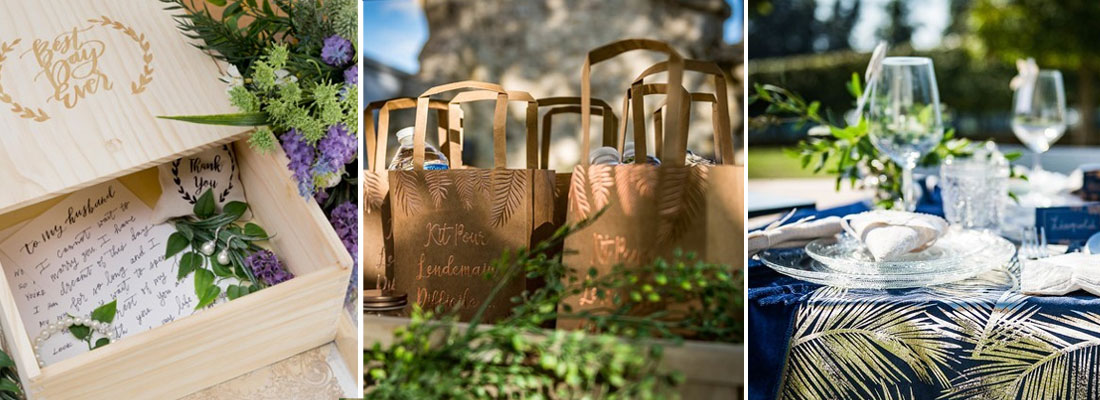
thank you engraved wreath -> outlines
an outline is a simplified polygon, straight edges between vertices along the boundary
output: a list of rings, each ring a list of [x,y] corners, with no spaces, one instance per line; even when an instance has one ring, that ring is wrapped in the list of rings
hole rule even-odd
[[[144,34],[121,22],[105,16],[86,20],[90,25],[84,27],[76,26],[50,39],[35,39],[28,44],[19,38],[10,41],[0,41],[0,103],[8,104],[11,112],[22,118],[40,122],[48,121],[52,117],[43,109],[15,99],[3,86],[4,68],[9,58],[22,44],[26,49],[15,57],[20,59],[29,56],[40,70],[32,79],[36,81],[42,79],[49,83],[51,90],[46,102],[58,102],[68,109],[74,108],[81,99],[102,91],[113,90],[114,83],[109,75],[101,69],[100,60],[107,50],[106,43],[100,40],[84,37],[86,32],[96,29],[107,29],[123,34],[139,46],[142,51],[141,59],[143,63],[141,73],[130,84],[130,93],[137,95],[144,92],[153,79],[154,70],[152,66],[153,56],[151,45]]]

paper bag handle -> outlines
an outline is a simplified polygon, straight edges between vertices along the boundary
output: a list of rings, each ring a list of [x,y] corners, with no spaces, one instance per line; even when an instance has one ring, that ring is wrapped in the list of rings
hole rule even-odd
[[[625,39],[599,47],[588,52],[582,67],[581,87],[582,139],[581,146],[583,155],[590,147],[590,139],[589,130],[591,123],[591,66],[630,51],[639,50],[650,50],[668,54],[669,77],[668,82],[669,87],[682,87],[682,80],[684,61],[682,56],[674,49],[666,43],[660,41],[648,39]],[[644,154],[635,162],[645,162],[646,146],[643,128],[642,136],[635,129],[635,150],[637,154]],[[673,113],[666,121],[665,131],[670,132],[678,130],[680,126],[680,114]],[[668,98],[668,105],[673,109],[680,109],[683,100],[680,91],[674,91]],[[590,162],[587,157],[582,157],[581,164],[585,167],[589,166]]]
[[[549,152],[551,143],[552,127],[552,117],[557,114],[570,113],[581,114],[581,97],[550,97],[537,100],[542,108],[553,107],[542,118],[542,123],[540,145],[540,168],[549,170]],[[594,104],[590,107],[593,114],[603,116],[603,146],[612,147],[616,145],[616,128],[618,119],[609,104],[598,98],[592,98]],[[582,152],[581,156],[585,157],[587,153]],[[586,152],[592,149],[584,149]]]
[[[712,127],[715,134],[713,136],[716,154],[720,148],[719,138],[721,130],[717,119],[720,111],[714,94],[705,92],[694,92],[689,94],[692,102],[703,102],[712,104]],[[653,113],[653,117],[656,140],[661,140],[663,133],[661,127],[662,116],[665,105],[663,101],[658,104]],[[721,164],[726,164],[726,158],[718,161]]]
[[[493,100],[497,98],[498,92],[485,90],[474,90],[458,93],[449,103],[449,116],[450,136],[447,142],[449,146],[447,155],[451,160],[452,168],[462,167],[461,153],[464,140],[463,136],[464,130],[464,114],[460,105],[467,102]],[[529,92],[507,90],[508,101],[522,101],[527,102],[525,123],[526,127],[526,165],[528,169],[538,169],[537,151],[538,141],[538,102]]]
[[[427,112],[430,107],[431,96],[453,91],[462,91],[473,90],[490,91],[496,93],[496,101],[492,126],[493,134],[494,162],[494,168],[503,169],[507,167],[506,124],[508,94],[500,85],[476,81],[460,81],[437,86],[428,89],[417,98],[416,124],[414,126],[414,140],[413,169],[422,170],[424,165],[425,149],[424,145],[427,120]]]
[[[638,110],[644,110],[644,97],[656,94],[665,94],[667,103],[668,84],[656,83],[645,84],[635,82],[627,92],[623,100],[622,111],[624,118],[620,121],[619,130],[618,147],[620,151],[625,147],[626,129],[626,115],[630,115],[633,119],[633,129],[635,138],[636,154],[642,154],[637,151],[639,137],[644,142],[646,136],[644,111],[639,113]],[[685,131],[689,128],[691,101],[683,101],[680,122],[680,130]],[[663,128],[655,127],[654,154],[663,160]],[[681,87],[681,95],[690,98],[691,94]],[[635,163],[646,162],[643,157],[635,157]]]
[[[368,104],[364,112],[364,121],[366,141],[366,153],[368,157],[367,169],[374,172],[385,171],[385,162],[388,142],[390,111],[415,108],[417,104],[416,98],[406,97],[400,97],[384,100],[376,101]],[[438,139],[441,147],[446,140],[448,107],[446,102],[432,99],[429,103],[429,108],[436,110],[438,115],[436,123],[439,130]],[[378,127],[375,127],[374,110],[379,110]],[[440,122],[444,126],[439,126]]]
[[[726,78],[724,72],[716,63],[709,61],[686,59],[683,66],[684,70],[701,73],[712,76],[714,80],[714,96],[716,100],[714,117],[715,135],[714,139],[717,158],[721,164],[733,164],[734,155],[733,134],[731,127],[731,118],[727,93]],[[636,78],[633,84],[644,83],[644,79],[652,75],[667,71],[670,72],[669,80],[673,79],[669,62],[658,62],[645,70]],[[684,130],[682,137],[677,137],[677,141],[673,141],[669,143],[680,154],[686,153],[688,131]],[[683,116],[690,119],[690,114]],[[667,151],[661,154],[669,154]],[[679,149],[681,143],[683,148]]]

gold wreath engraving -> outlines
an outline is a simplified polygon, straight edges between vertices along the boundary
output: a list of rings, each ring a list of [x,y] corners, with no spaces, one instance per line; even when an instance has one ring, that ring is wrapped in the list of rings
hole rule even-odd
[[[154,71],[151,65],[153,58],[151,47],[144,34],[139,34],[132,28],[117,21],[113,20],[106,16],[102,16],[98,19],[89,19],[88,22],[111,28],[122,32],[139,45],[143,53],[142,58],[144,63],[142,73],[135,82],[131,82],[131,89],[133,94],[141,94],[152,80],[152,76]]]
[[[0,79],[0,101],[11,106],[10,110],[21,118],[32,119],[38,122],[43,122],[51,118],[43,110],[27,107],[15,101],[4,89],[2,85],[2,79]],[[0,43],[0,77],[2,77],[3,65],[8,53],[12,52],[19,43],[21,39],[16,39],[9,43],[6,42]]]
[[[131,92],[136,95],[144,92],[153,79],[154,70],[152,63],[154,57],[151,50],[151,44],[144,34],[138,32],[129,26],[106,16],[102,16],[98,18],[87,19],[90,23],[118,31],[126,35],[141,48],[143,65],[141,74],[130,84]],[[14,99],[11,94],[6,91],[0,78],[0,102],[10,106],[10,111],[21,118],[42,122],[49,120],[51,116],[40,108],[31,107]],[[9,53],[13,52],[20,43],[22,38],[17,38],[9,42],[0,42],[0,77],[2,77],[3,67]],[[76,100],[66,100],[58,97],[57,88],[55,83],[55,93],[53,97],[64,101],[66,109],[75,107]],[[43,49],[41,42],[36,44],[29,52],[34,51],[37,59]],[[77,92],[77,100],[95,91],[89,89]],[[110,83],[104,74],[101,78],[105,90],[111,89]],[[45,67],[45,73],[49,73],[49,69]],[[42,64],[42,59],[38,59],[39,63]],[[67,35],[75,35],[74,32]],[[71,40],[76,40],[74,36]]]

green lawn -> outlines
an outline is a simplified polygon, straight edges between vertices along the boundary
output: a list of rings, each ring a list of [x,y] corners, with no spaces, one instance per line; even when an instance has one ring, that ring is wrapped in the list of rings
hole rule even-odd
[[[787,178],[828,177],[824,172],[813,174],[812,170],[803,170],[800,166],[799,160],[784,154],[781,147],[753,147],[749,146],[747,154],[748,179]]]

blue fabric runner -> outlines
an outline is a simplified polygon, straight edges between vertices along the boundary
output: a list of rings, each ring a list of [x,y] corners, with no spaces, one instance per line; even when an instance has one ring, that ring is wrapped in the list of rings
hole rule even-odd
[[[1100,398],[1100,299],[1083,292],[1059,297],[1031,297],[1018,294],[1018,266],[1012,265],[966,281],[936,287],[898,290],[843,290],[816,285],[780,274],[752,259],[748,268],[748,394],[750,399],[799,398],[1025,398]],[[868,204],[858,203],[826,210],[799,210],[793,220],[806,216],[841,216],[868,210]],[[943,215],[937,192],[917,208],[919,212]]]

